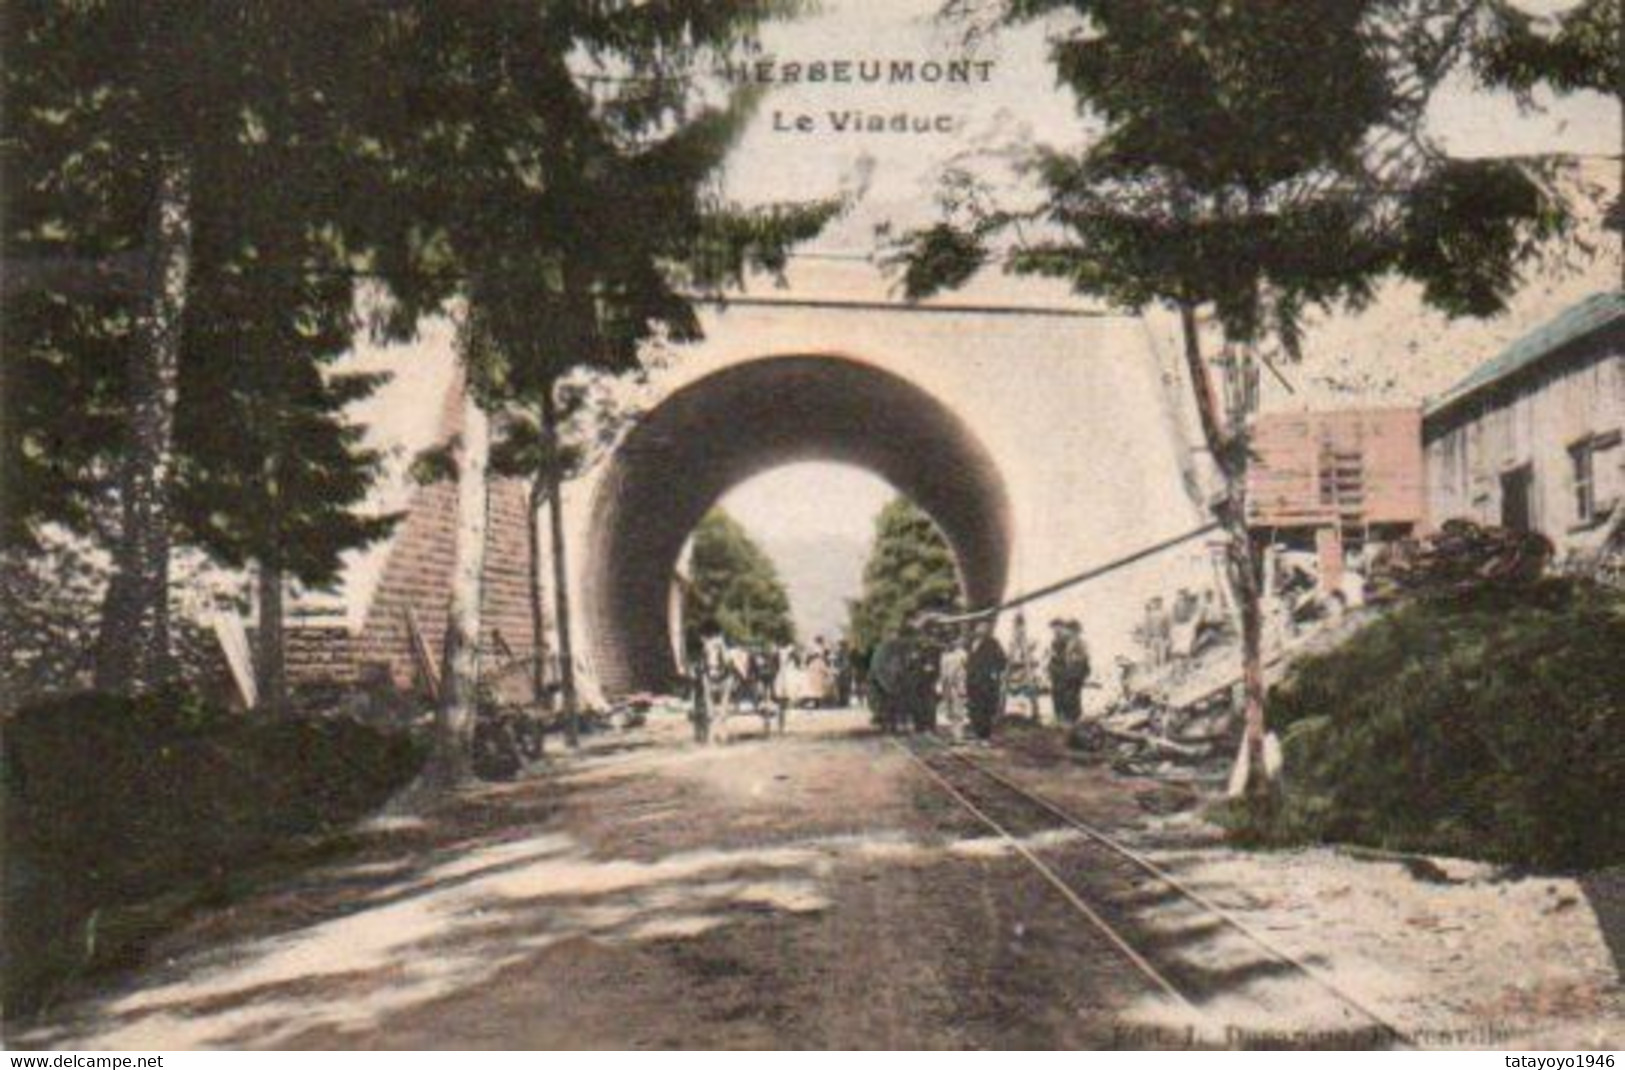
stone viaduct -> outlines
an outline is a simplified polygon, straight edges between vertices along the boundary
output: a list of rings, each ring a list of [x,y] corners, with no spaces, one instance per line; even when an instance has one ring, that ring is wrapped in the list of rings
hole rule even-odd
[[[589,694],[599,699],[669,686],[675,668],[670,603],[674,572],[687,537],[706,510],[734,485],[782,464],[819,459],[859,466],[885,479],[932,515],[955,549],[967,593],[977,606],[996,603],[1201,527],[1206,476],[1168,326],[1148,318],[1099,312],[1051,289],[985,279],[965,292],[918,306],[896,301],[868,263],[798,263],[788,287],[757,289],[705,308],[705,341],[676,350],[643,384],[626,387],[641,415],[597,464],[567,486],[565,506],[578,660]],[[329,673],[388,675],[400,687],[414,682],[405,622],[408,607],[426,634],[439,635],[451,567],[451,492],[445,487],[410,488],[400,478],[379,503],[407,514],[394,539],[355,558],[339,596],[307,600],[304,621],[320,635]],[[1051,615],[1081,618],[1101,669],[1126,649],[1145,597],[1217,583],[1213,546],[1199,537],[1088,584],[1069,588],[1028,607],[1033,638]],[[447,330],[435,329],[412,349],[358,354],[359,364],[408,370],[358,415],[396,460],[455,429],[458,405]],[[517,651],[530,648],[531,632],[524,599],[527,504],[522,487],[499,483],[493,492],[485,599],[489,624]]]

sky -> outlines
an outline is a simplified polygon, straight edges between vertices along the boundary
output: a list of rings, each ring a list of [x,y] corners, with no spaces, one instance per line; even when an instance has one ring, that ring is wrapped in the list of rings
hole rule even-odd
[[[835,463],[807,462],[774,469],[738,485],[725,496],[721,505],[737,518],[750,517],[758,521],[752,530],[782,539],[791,536],[831,534],[866,538],[871,534],[875,514],[897,493],[883,480],[859,468]]]
[[[730,196],[748,203],[826,196],[867,176],[866,191],[854,210],[804,251],[814,254],[868,254],[876,247],[875,226],[910,227],[935,217],[936,176],[970,145],[988,145],[1013,137],[1060,146],[1079,146],[1092,127],[1079,115],[1069,94],[1055,86],[1045,39],[1067,27],[1058,19],[997,31],[966,52],[961,31],[934,18],[940,0],[824,0],[818,13],[764,30],[761,59],[808,64],[820,60],[924,60],[966,56],[993,63],[985,84],[886,86],[824,83],[772,87],[728,165],[725,188]],[[836,464],[798,464],[761,475],[733,490],[721,504],[759,540],[791,579],[791,594],[804,632],[829,630],[838,600],[823,588],[845,575],[853,584],[872,533],[873,516],[893,492],[874,476]],[[1589,93],[1552,102],[1542,112],[1522,113],[1513,97],[1454,85],[1441,94],[1430,121],[1450,150],[1469,155],[1560,150],[1583,155],[1620,153],[1621,123],[1617,101]],[[951,133],[838,133],[831,129],[830,111],[950,117]],[[856,559],[835,564],[791,558],[843,554]],[[1540,14],[1568,6],[1550,1],[1522,5]],[[817,128],[806,133],[789,129],[803,115]]]
[[[875,223],[913,224],[933,217],[936,173],[967,146],[1024,137],[1054,146],[1078,146],[1093,127],[1077,113],[1072,95],[1055,85],[1046,42],[1072,25],[1063,15],[982,36],[970,51],[962,45],[963,27],[936,18],[941,0],[821,0],[819,13],[768,27],[762,33],[762,57],[782,62],[827,60],[926,59],[968,56],[994,64],[986,84],[924,86],[807,84],[773,86],[728,166],[727,192],[747,202],[825,195],[839,188],[866,160],[873,165],[873,177],[860,208],[813,243],[814,250],[870,251]],[[1558,100],[1542,96],[1545,114],[1522,113],[1511,94],[1488,94],[1455,83],[1439,94],[1431,122],[1451,151],[1469,155],[1561,149],[1578,154],[1620,152],[1619,106],[1613,99],[1589,93]],[[899,135],[832,133],[826,121],[829,110],[952,116],[953,132]],[[783,119],[804,114],[820,121],[816,132],[798,135],[775,128],[775,112]],[[1518,5],[1538,14],[1562,10],[1568,3],[1543,0]]]
[[[744,482],[725,495],[719,505],[742,524],[774,562],[787,589],[800,638],[839,635],[847,618],[845,600],[857,596],[877,513],[897,493],[889,484],[864,470],[841,464],[812,462],[783,466]]]

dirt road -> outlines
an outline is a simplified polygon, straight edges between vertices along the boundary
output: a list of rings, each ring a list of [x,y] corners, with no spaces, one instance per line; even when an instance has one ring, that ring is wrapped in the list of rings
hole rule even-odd
[[[807,713],[794,718],[789,738],[696,748],[675,718],[594,745],[517,784],[480,789],[428,815],[374,821],[345,862],[299,875],[199,921],[152,949],[147,966],[110,994],[88,995],[21,1039],[29,1045],[130,1048],[256,1047],[1082,1047],[1186,1043],[1191,1019],[1154,989],[1021,858],[974,823],[891,743],[869,734],[856,713]],[[1065,791],[1068,804],[1115,828],[1144,824],[1139,788],[1101,769],[1062,768],[1014,748],[996,760]],[[1275,993],[1283,1030],[1310,1023],[1311,1003],[1290,987]],[[1032,846],[1035,851],[1065,853],[1064,836]],[[1169,940],[1206,939],[1170,931]]]

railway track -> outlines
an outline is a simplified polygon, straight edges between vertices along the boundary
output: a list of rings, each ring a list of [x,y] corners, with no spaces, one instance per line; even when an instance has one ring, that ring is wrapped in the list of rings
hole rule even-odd
[[[955,747],[916,739],[895,744],[962,810],[1005,843],[1158,992],[1189,1017],[1205,1042],[1249,1046],[1410,1047],[1411,1039],[1378,1011],[1312,964],[1286,950],[1150,858],[1058,804]]]

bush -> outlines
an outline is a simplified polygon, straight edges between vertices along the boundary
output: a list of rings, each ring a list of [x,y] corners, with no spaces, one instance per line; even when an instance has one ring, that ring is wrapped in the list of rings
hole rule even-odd
[[[220,711],[179,695],[133,701],[86,693],[38,704],[7,718],[0,742],[0,772],[4,793],[4,1008],[10,1014],[32,1010],[63,974],[114,965],[132,949],[90,937],[105,913],[178,893],[199,895],[292,839],[341,827],[376,808],[417,773],[423,754],[408,739],[344,720],[269,721]]]
[[[1286,782],[1284,803],[1263,827],[1235,816],[1239,836],[1276,842],[1333,841],[1464,856],[1544,868],[1591,868],[1625,861],[1625,684],[1625,606],[1618,594],[1590,585],[1554,580],[1517,588],[1483,586],[1466,592],[1411,602],[1363,629],[1339,649],[1304,661],[1272,696],[1270,716],[1286,750]]]

